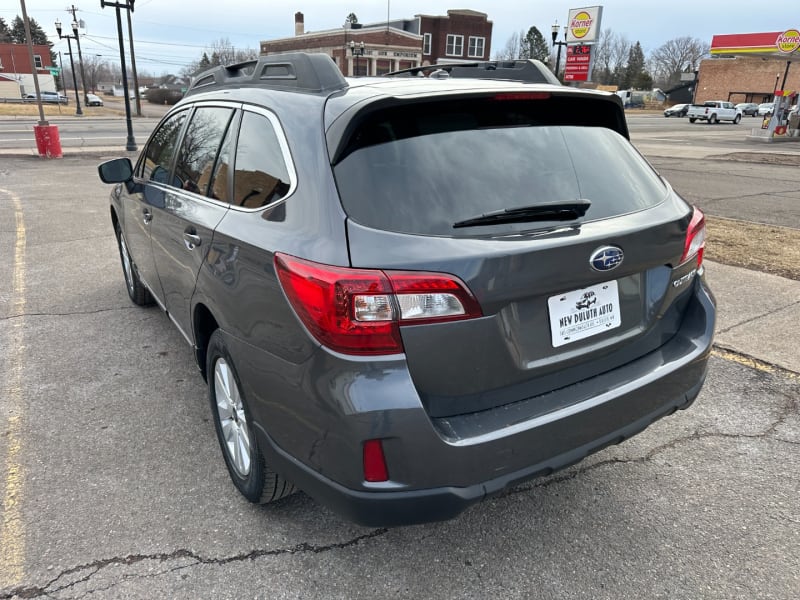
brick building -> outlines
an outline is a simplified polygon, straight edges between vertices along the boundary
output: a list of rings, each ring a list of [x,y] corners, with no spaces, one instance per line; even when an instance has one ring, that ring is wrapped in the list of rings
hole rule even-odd
[[[341,28],[312,32],[305,32],[304,14],[299,12],[295,14],[295,37],[264,41],[260,42],[260,53],[264,55],[297,51],[329,54],[345,76],[362,75],[381,75],[392,71],[419,66],[421,62],[422,36],[418,33],[418,20],[397,20],[367,25],[345,23]]]
[[[694,102],[701,103],[708,100],[727,100],[735,103],[744,102],[762,103],[772,101],[774,90],[781,89],[787,62],[785,58],[771,57],[761,58],[749,57],[721,58],[704,59],[700,64]],[[800,90],[800,62],[793,62],[789,69],[785,87],[786,90]]]
[[[448,10],[446,16],[415,15],[419,21],[419,30],[423,37],[422,54],[423,65],[427,64],[467,62],[490,59],[491,41],[493,23],[489,21],[485,13],[466,9]]]
[[[28,93],[35,93],[35,87],[33,79],[33,68],[31,64],[27,44],[0,43],[0,97],[18,98]],[[34,45],[33,50],[35,67],[39,78],[40,89],[44,91],[56,91],[54,79],[47,68],[53,66],[51,62],[50,47],[46,45]]]

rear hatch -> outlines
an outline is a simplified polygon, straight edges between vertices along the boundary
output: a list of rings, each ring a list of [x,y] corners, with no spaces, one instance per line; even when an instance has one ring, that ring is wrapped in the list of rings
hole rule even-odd
[[[351,266],[391,271],[421,271],[451,274],[461,281],[480,305],[480,312],[462,320],[403,325],[400,329],[409,370],[429,414],[434,418],[474,412],[542,395],[615,368],[656,349],[670,339],[678,329],[690,286],[677,288],[669,283],[690,266],[681,266],[692,208],[678,198],[628,142],[618,103],[594,96],[494,92],[367,107],[352,119],[340,143],[332,151],[335,177],[348,222]],[[542,412],[553,409],[542,399]]]

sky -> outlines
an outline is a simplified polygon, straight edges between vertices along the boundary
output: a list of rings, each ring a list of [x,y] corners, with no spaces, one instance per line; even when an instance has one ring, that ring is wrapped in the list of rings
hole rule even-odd
[[[346,0],[135,0],[133,24],[137,69],[155,75],[175,73],[199,58],[217,39],[228,38],[235,48],[258,50],[261,40],[294,36],[294,13],[304,12],[306,32],[341,27],[349,12],[354,12],[363,24],[401,18],[411,18],[417,14],[445,15],[448,9],[465,8],[485,12],[493,23],[491,54],[501,51],[512,34],[536,25],[549,41],[550,26],[555,22],[565,25],[569,9],[603,5],[601,29],[609,29],[633,42],[639,41],[646,55],[670,39],[688,35],[710,43],[713,34],[779,31],[800,27],[800,13],[797,0],[772,0],[759,8],[739,9],[740,0],[662,0],[608,0],[604,3],[584,3],[574,0],[502,0]],[[66,52],[66,40],[59,41],[53,24],[58,18],[66,31],[70,32],[71,16],[65,8],[74,5],[85,25],[80,39],[83,56],[99,55],[110,62],[119,62],[119,49],[114,8],[100,8],[100,0],[26,0],[27,14],[37,21],[55,44],[54,50]],[[9,24],[21,11],[20,0],[2,0],[0,15]],[[127,22],[123,11],[122,19],[124,35],[127,41]]]

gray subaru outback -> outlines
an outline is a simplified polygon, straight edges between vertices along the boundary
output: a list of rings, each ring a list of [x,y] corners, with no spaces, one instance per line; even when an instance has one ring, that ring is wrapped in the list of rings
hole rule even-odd
[[[155,129],[135,164],[125,157],[99,165],[100,179],[113,185],[110,210],[128,293],[135,304],[159,304],[191,345],[208,387],[210,404],[224,460],[234,484],[250,502],[276,501],[298,488],[352,520],[367,525],[396,525],[450,519],[472,504],[535,477],[546,475],[640,432],[661,417],[691,405],[705,379],[715,320],[715,302],[703,278],[704,215],[681,199],[630,144],[622,103],[616,95],[561,86],[540,62],[480,63],[398,73],[382,78],[345,79],[327,55],[286,54],[205,72]]]

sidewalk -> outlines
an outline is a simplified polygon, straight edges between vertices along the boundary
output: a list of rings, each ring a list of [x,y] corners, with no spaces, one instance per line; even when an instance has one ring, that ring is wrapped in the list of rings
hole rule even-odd
[[[717,263],[705,260],[707,280],[717,300],[717,320],[715,345],[800,374],[800,281]]]

